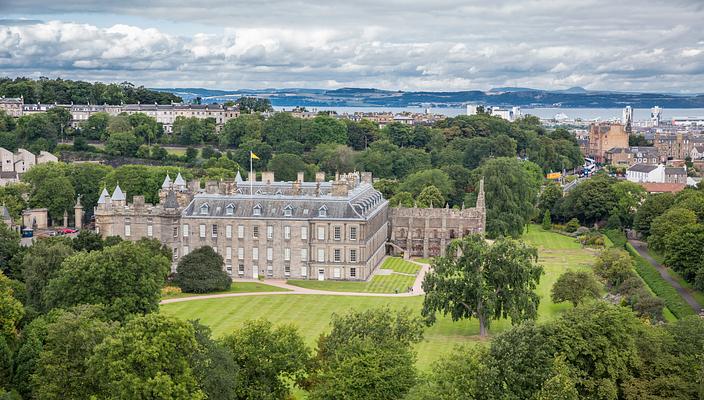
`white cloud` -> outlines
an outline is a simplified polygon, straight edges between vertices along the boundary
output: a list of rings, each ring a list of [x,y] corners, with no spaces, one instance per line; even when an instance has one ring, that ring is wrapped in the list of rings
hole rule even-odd
[[[593,89],[665,90],[669,91],[704,92],[704,34],[699,27],[704,11],[698,1],[654,1],[645,6],[637,1],[582,0],[579,4],[567,0],[485,1],[470,0],[404,1],[400,0],[340,2],[317,0],[252,2],[212,0],[205,6],[180,7],[167,0],[94,2],[86,0],[40,7],[39,0],[2,0],[0,11],[14,19],[0,21],[0,75],[43,75],[92,80],[129,81],[152,86],[204,86],[221,88],[370,86],[389,89],[456,90],[479,89],[508,85],[555,88],[579,85]],[[14,15],[32,19],[38,9],[56,19],[47,22],[20,20]],[[122,23],[101,23],[101,17]]]

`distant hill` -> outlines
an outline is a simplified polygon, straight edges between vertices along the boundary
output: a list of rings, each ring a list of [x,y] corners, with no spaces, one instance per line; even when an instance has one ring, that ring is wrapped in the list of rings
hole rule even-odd
[[[333,90],[288,88],[282,89],[255,89],[223,90],[199,88],[154,88],[155,91],[168,92],[181,97],[186,101],[200,97],[204,103],[219,102],[235,99],[242,96],[254,96],[268,98],[274,106],[287,107],[301,106],[314,107],[409,107],[413,106],[426,107],[462,107],[469,103],[497,106],[586,108],[619,108],[629,105],[635,108],[649,108],[656,105],[668,108],[704,108],[704,94],[689,95],[662,93],[639,93],[596,91],[590,91],[580,87],[550,91],[537,89],[516,87],[500,87],[485,91],[457,91],[441,92],[419,91],[392,91],[370,88],[342,88]]]

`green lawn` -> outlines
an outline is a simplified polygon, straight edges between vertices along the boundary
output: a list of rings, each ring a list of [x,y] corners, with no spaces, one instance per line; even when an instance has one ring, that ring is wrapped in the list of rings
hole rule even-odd
[[[432,258],[416,258],[413,260],[424,264],[432,264]]]
[[[186,154],[186,148],[172,147],[167,147],[166,149],[169,154],[178,155],[176,156],[181,156]]]
[[[163,313],[185,319],[198,319],[212,328],[215,335],[227,334],[246,319],[266,318],[277,323],[291,323],[297,326],[312,347],[319,335],[329,329],[329,321],[332,313],[342,313],[352,309],[363,309],[387,305],[394,309],[408,307],[419,313],[422,305],[422,297],[402,297],[396,298],[308,295],[293,295],[277,296],[266,296],[236,297],[202,300],[167,304],[160,306]],[[523,238],[528,242],[539,247],[540,261],[545,271],[538,288],[538,293],[541,297],[538,322],[550,320],[571,307],[568,303],[554,304],[549,299],[550,289],[559,275],[570,269],[589,269],[597,252],[582,248],[574,239],[554,233],[542,231],[538,226],[532,226]],[[426,369],[435,360],[458,344],[476,344],[483,343],[478,337],[478,324],[476,320],[453,322],[448,318],[439,318],[437,323],[426,330],[424,341],[417,346],[419,368]],[[378,276],[379,283],[314,281],[299,281],[295,283],[311,287],[334,284],[335,290],[349,290],[362,291],[360,285],[379,285],[384,281],[396,278],[409,278],[412,283],[413,277],[395,274],[388,276]],[[495,334],[511,327],[507,320],[492,321],[490,333]]]
[[[270,292],[290,291],[286,289],[257,282],[234,282],[228,291],[212,292],[204,294],[188,293],[182,293],[174,295],[163,296],[162,299],[168,299],[189,297],[215,294],[234,293]]]
[[[380,268],[385,269],[391,269],[396,272],[411,274],[415,274],[421,269],[420,265],[405,260],[399,257],[388,257],[380,267]]]
[[[410,286],[414,285],[415,277],[407,275],[398,274],[394,274],[388,275],[376,275],[369,281],[360,282],[348,281],[336,281],[328,280],[324,281],[310,280],[290,280],[286,282],[292,285],[310,289],[344,292],[386,293],[399,293],[406,292]]]

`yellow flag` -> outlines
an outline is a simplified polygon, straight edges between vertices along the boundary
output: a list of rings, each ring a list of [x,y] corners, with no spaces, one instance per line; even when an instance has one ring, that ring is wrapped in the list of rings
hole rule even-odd
[[[259,159],[259,158],[255,153],[251,152],[250,151],[250,155],[252,159]]]

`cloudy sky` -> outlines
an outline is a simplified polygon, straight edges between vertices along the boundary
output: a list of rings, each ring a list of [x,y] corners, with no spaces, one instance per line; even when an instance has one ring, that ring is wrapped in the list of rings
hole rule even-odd
[[[704,0],[578,0],[465,1],[445,0],[406,1],[396,0],[269,0],[265,1],[213,0],[182,2],[159,0],[62,1],[0,0],[0,76],[43,76],[119,82],[126,80],[152,87],[201,87],[225,89],[302,87],[313,88],[364,87],[404,90],[483,90],[500,86],[520,86],[562,90],[574,86],[600,90],[704,92]]]

